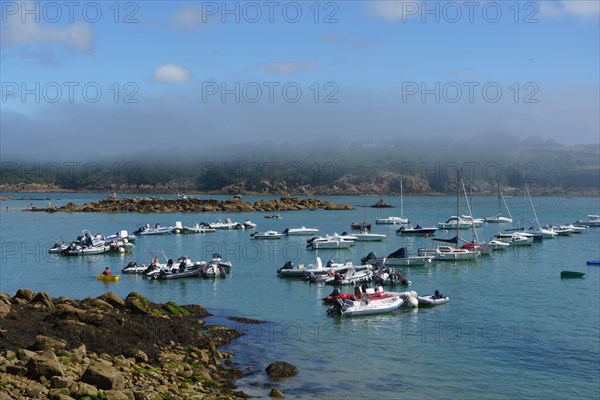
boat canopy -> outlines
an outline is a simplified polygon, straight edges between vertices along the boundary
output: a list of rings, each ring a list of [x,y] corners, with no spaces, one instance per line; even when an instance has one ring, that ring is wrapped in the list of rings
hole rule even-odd
[[[401,248],[393,252],[386,257],[388,258],[406,258],[407,256],[407,249],[404,247]]]
[[[458,240],[458,236],[456,236],[450,239],[433,238],[434,241],[436,241],[448,243],[452,243],[457,244],[459,239]]]

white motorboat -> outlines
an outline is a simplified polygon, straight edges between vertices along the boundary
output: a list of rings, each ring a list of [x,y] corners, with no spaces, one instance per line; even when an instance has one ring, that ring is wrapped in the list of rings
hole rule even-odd
[[[240,223],[236,222],[232,222],[230,218],[228,218],[224,221],[219,220],[217,221],[209,224],[210,227],[216,229],[222,229],[224,230],[229,229],[233,229]]]
[[[48,250],[50,254],[60,254],[70,246],[63,242],[57,242]]]
[[[387,235],[385,234],[371,233],[365,230],[360,233],[355,234],[351,235],[356,238],[357,241],[381,241],[387,238]]]
[[[483,244],[493,250],[498,250],[507,249],[510,245],[510,243],[492,238],[488,241]]]
[[[366,315],[372,315],[390,312],[399,308],[404,302],[402,298],[395,296],[374,301],[370,300],[368,296],[364,296],[359,300],[344,300],[338,299],[328,310],[327,312],[330,316],[335,314],[348,317]]]
[[[324,280],[326,284],[335,285],[355,285],[359,283],[366,282],[370,282],[373,276],[373,272],[369,269],[363,269],[357,270],[352,266],[346,268],[346,270],[342,272],[334,272],[333,275],[330,275]]]
[[[203,266],[202,269],[201,273],[203,278],[225,278],[226,276],[226,272],[224,268],[220,265],[217,263],[211,263]]]
[[[251,220],[247,220],[242,223],[238,223],[232,228],[235,229],[253,229],[257,227],[257,224],[250,221]]]
[[[181,221],[176,221],[175,226],[172,232],[178,234],[190,234],[207,233],[211,233],[217,231],[208,225],[204,225],[196,224],[190,227],[182,225]]]
[[[537,224],[529,228],[528,233],[532,234],[534,238],[535,239],[552,239],[559,235],[558,234],[555,230],[540,227]]]
[[[579,220],[574,223],[574,225],[579,226],[596,227],[600,227],[600,215],[588,215],[588,220]]]
[[[155,235],[168,234],[172,233],[172,232],[174,228],[173,226],[167,227],[161,227],[158,223],[153,226],[151,226],[148,224],[137,229],[134,233],[134,234],[145,235]]]
[[[193,263],[190,266],[186,261],[187,256],[177,260],[177,262],[174,267],[169,270],[161,270],[158,275],[155,275],[154,278],[163,280],[182,279],[180,278],[194,277],[200,275],[202,269],[205,264],[199,263]]]
[[[200,267],[206,264],[204,261],[194,262],[187,256],[180,256],[175,262],[171,259],[167,257],[163,250],[148,250],[148,253],[153,255],[152,259],[146,270],[142,272],[143,275],[150,278],[156,278],[160,275],[161,271],[168,272],[174,269],[189,268],[196,266]],[[157,256],[158,254],[162,255],[164,262],[160,262]]]
[[[354,244],[354,240],[349,240],[342,237],[340,235],[334,234],[333,236],[327,235],[324,237],[317,237],[307,240],[307,249],[347,249]]]
[[[123,241],[133,242],[136,240],[136,236],[132,234],[129,234],[127,230],[122,230],[112,235],[107,236],[103,238],[105,242],[109,243],[111,242],[124,240]]]
[[[573,232],[573,230],[569,228],[565,227],[553,226],[545,226],[544,229],[550,230],[554,232],[559,236],[570,236]]]
[[[147,270],[148,266],[144,264],[139,264],[135,261],[131,261],[122,269],[121,270],[122,273],[129,274],[141,274]]]
[[[278,269],[277,270],[278,275],[282,277],[303,278],[313,275],[325,275],[343,271],[351,267],[357,270],[367,269],[367,266],[354,266],[350,259],[343,263],[335,263],[330,259],[325,266],[323,265],[320,257],[316,257],[316,261],[315,264],[310,264],[306,267],[302,264],[296,265],[291,261],[287,261],[284,266]]]
[[[572,233],[575,234],[586,232],[588,228],[587,226],[577,226],[573,224],[568,224],[564,225],[560,225],[559,229],[567,229],[571,230]]]
[[[400,224],[408,224],[409,222],[408,218],[392,216],[388,217],[382,218],[376,218],[376,224],[399,225]]]
[[[83,245],[73,241],[61,254],[66,255],[96,255],[106,253],[112,250],[109,244]]]
[[[510,246],[531,246],[534,240],[534,235],[524,232],[515,232],[509,235],[505,234],[499,234],[495,237],[500,241],[507,242]]]
[[[314,235],[318,233],[320,229],[314,228],[308,228],[304,226],[300,227],[302,228],[287,228],[283,233],[289,236]]]
[[[461,215],[461,219],[471,224],[471,226],[478,227],[480,227],[485,222],[484,219],[479,218],[475,218],[469,215]]]
[[[216,264],[224,269],[226,273],[232,272],[231,271],[232,263],[229,261],[223,261],[220,254],[218,253],[213,253],[212,256],[210,263],[215,264]]]
[[[268,239],[266,240],[273,239],[281,239],[285,234],[277,232],[278,231],[268,230],[270,231],[260,232],[256,232],[250,235],[252,238],[257,239]]]
[[[452,216],[444,222],[439,222],[436,226],[440,229],[468,229],[472,227],[472,223],[456,216]]]

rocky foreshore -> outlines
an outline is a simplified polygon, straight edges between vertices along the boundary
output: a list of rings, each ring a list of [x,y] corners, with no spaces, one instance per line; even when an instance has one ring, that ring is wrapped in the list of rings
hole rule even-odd
[[[13,296],[0,292],[0,399],[55,399],[59,400],[80,399],[150,400],[155,399],[235,399],[248,397],[236,389],[231,380],[242,377],[242,372],[232,367],[231,354],[217,350],[242,334],[220,326],[208,326],[200,319],[210,315],[201,305],[180,306],[172,302],[156,305],[134,291],[123,300],[110,291],[102,296],[77,301],[65,297],[51,298],[44,292],[35,293],[27,289],[21,289]]]
[[[62,212],[126,212],[149,213],[197,212],[247,212],[251,211],[270,212],[301,210],[315,210],[319,209],[330,210],[353,210],[353,205],[334,204],[330,202],[312,198],[302,199],[295,197],[282,197],[278,200],[261,200],[254,202],[243,202],[240,195],[224,201],[210,199],[186,198],[169,199],[161,198],[145,198],[137,197],[118,199],[111,198],[83,204],[77,204],[70,202],[63,206],[33,207],[26,210],[33,211]]]

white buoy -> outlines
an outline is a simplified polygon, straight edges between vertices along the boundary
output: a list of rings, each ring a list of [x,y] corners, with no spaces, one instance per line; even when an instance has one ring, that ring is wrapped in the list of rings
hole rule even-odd
[[[406,303],[407,307],[412,308],[417,308],[419,303],[417,298],[413,296],[409,296],[406,301]]]
[[[126,250],[122,247],[119,247],[119,253],[124,253],[125,251]]]

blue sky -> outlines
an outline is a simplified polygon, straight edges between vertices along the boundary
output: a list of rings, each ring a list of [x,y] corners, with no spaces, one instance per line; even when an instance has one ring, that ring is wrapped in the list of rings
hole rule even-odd
[[[60,140],[75,140],[83,134],[107,138],[86,151],[92,156],[128,151],[249,141],[316,139],[324,135],[354,139],[402,137],[470,137],[500,131],[519,137],[538,136],[568,144],[599,143],[600,4],[598,0],[566,1],[457,1],[221,2],[178,1],[104,2],[28,2],[2,1],[1,62],[1,155],[19,154],[31,143],[50,137],[58,138],[43,151],[61,152]]]

